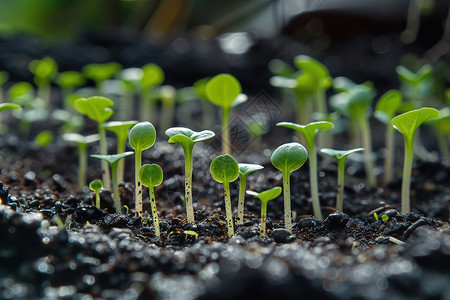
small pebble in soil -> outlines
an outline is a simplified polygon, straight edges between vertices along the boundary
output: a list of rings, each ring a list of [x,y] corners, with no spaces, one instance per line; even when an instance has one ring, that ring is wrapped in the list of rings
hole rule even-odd
[[[276,243],[289,243],[293,242],[296,238],[287,230],[282,228],[278,228],[273,230],[272,231],[272,237]]]
[[[331,214],[324,220],[324,223],[330,230],[335,229],[342,229],[346,225],[349,220],[349,216],[347,214],[340,212],[335,212]]]

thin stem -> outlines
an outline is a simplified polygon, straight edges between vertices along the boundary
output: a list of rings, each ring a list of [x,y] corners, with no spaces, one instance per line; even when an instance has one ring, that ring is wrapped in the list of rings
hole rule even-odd
[[[193,206],[192,187],[193,159],[192,154],[193,146],[182,144],[184,150],[185,158],[185,194],[187,222],[190,223],[194,222],[194,211]]]
[[[261,218],[260,233],[260,237],[263,238],[265,237],[266,231],[266,224],[267,206],[267,202],[263,201],[261,203]]]
[[[142,185],[139,178],[139,172],[141,165],[141,159],[142,153],[140,149],[136,149],[138,150],[135,150],[135,212],[136,216],[144,217],[143,216],[143,210],[142,191]]]
[[[108,162],[104,160],[101,161],[102,175],[102,180],[105,188],[107,189],[111,189],[111,178],[109,173],[109,169]],[[98,128],[100,139],[99,138],[100,148],[100,154],[103,155],[107,155],[106,134],[105,129],[102,127],[100,123],[98,124]]]
[[[283,172],[283,186],[284,206],[284,213],[285,229],[289,231],[291,231],[292,224],[291,209],[290,188],[290,174],[285,174],[287,173]]]
[[[152,100],[150,96],[151,96],[150,90],[146,91],[143,91],[141,94],[140,100],[139,115],[139,119],[140,121],[144,121],[155,122],[155,107],[156,109],[155,101]]]
[[[441,157],[449,161],[450,161],[450,149],[448,144],[446,135],[441,132],[438,130],[434,131],[436,132],[437,139],[439,151],[441,155]]]
[[[120,201],[118,185],[117,174],[117,162],[111,164],[112,181],[113,185],[114,200],[114,204],[116,212],[117,213],[121,213],[121,205]]]
[[[174,118],[174,114],[175,102],[173,98],[169,98],[167,99],[163,99],[162,103],[162,107],[160,125],[160,130],[162,136],[168,128],[172,127],[172,125]]]
[[[408,44],[412,43],[416,40],[420,24],[420,8],[422,5],[422,0],[410,0],[407,17],[407,23],[406,28],[401,34],[401,39],[404,43]]]
[[[154,187],[149,187],[149,195],[151,206],[153,220],[153,224],[155,229],[155,234],[159,239],[160,235],[160,231],[159,220],[157,213],[156,203],[154,191]]]
[[[239,194],[238,207],[238,224],[241,225],[243,224],[244,208],[245,196],[246,184],[247,176],[245,175],[241,175],[240,180]]]
[[[47,109],[50,109],[50,98],[51,90],[50,83],[44,82],[46,83],[41,84],[38,89],[38,97],[44,101],[44,104]]]
[[[320,207],[320,203],[318,189],[317,165],[317,157],[316,150],[314,145],[314,141],[312,141],[308,146],[310,154],[309,158],[310,176],[310,180],[311,192],[313,208],[314,215],[317,219],[322,220],[323,218],[322,213]]]
[[[124,153],[126,148],[126,144],[127,136],[125,135],[118,134],[117,137],[117,154]],[[126,160],[122,159],[118,162],[117,174],[118,176],[118,182],[123,182],[124,180],[124,167],[125,161]]]
[[[385,135],[386,151],[386,155],[384,163],[384,185],[386,185],[390,183],[393,177],[394,149],[395,146],[394,141],[394,129],[391,124],[387,124]]]
[[[231,200],[229,188],[229,184],[228,182],[224,182],[224,191],[225,203],[226,213],[227,223],[228,233],[228,237],[230,238],[235,235],[234,234],[233,218],[231,206]]]
[[[373,163],[371,157],[372,152],[371,135],[370,129],[368,125],[368,122],[366,118],[359,118],[359,126],[361,131],[361,135],[363,143],[364,151],[364,161],[366,172],[367,179],[369,187],[375,187],[376,185],[376,179],[373,173]]]
[[[99,191],[97,191],[95,192],[96,200],[96,206],[99,210],[100,208],[100,195]]]
[[[346,158],[344,157],[337,160],[338,164],[338,172],[337,177],[338,191],[336,205],[336,210],[342,212],[343,212],[343,208],[344,188],[344,178],[345,162]]]
[[[230,135],[229,120],[229,116],[230,110],[229,108],[227,109],[222,109],[222,150],[223,154],[231,154],[230,145]]]
[[[403,175],[402,181],[401,212],[403,214],[410,212],[410,185],[412,169],[413,159],[413,142],[414,138],[409,138],[405,137],[405,149]]]
[[[130,110],[134,107],[133,103],[134,97],[134,91],[127,91],[120,99],[119,106],[120,104],[119,115],[119,120],[124,121],[131,119],[132,111]]]
[[[84,187],[86,183],[87,163],[87,158],[88,160],[87,153],[87,144],[79,143],[78,146],[78,174],[78,186],[80,190]]]

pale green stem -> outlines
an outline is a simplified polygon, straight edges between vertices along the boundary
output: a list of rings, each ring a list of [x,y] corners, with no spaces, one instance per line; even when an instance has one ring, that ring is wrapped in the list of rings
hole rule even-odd
[[[173,98],[169,98],[171,99],[164,99],[162,102],[162,107],[160,123],[160,132],[162,136],[168,128],[172,127],[172,125],[174,117],[174,113],[175,103]]]
[[[387,124],[385,135],[386,151],[386,155],[384,163],[384,185],[386,185],[390,183],[393,177],[394,149],[395,146],[394,141],[394,129],[391,124]]]
[[[265,237],[266,231],[266,224],[267,206],[267,202],[265,201],[261,201],[261,218],[260,233],[260,237],[263,238]]]
[[[363,144],[364,150],[364,161],[366,172],[367,179],[369,187],[375,187],[376,185],[376,179],[373,173],[373,164],[371,155],[372,153],[371,134],[367,119],[365,118],[360,118],[359,121],[359,125],[361,132],[361,136]]]
[[[310,181],[312,201],[314,215],[317,219],[322,220],[323,218],[320,206],[320,203],[318,190],[318,186],[317,163],[317,156],[314,141],[312,141],[308,146],[310,154],[309,157],[310,177]]]
[[[450,161],[450,149],[449,144],[447,140],[447,136],[441,132],[437,130],[435,131],[436,133],[439,151],[441,155],[441,157],[449,161]]]
[[[298,95],[296,95],[297,99],[297,107],[296,120],[297,124],[307,124],[308,117],[307,112],[306,104],[307,100],[303,97]],[[299,132],[297,130],[296,135],[300,144],[305,144],[305,139],[303,135]]]
[[[194,222],[194,211],[193,206],[192,187],[193,159],[192,154],[193,146],[182,144],[184,150],[185,158],[185,202],[186,208],[187,222],[190,223]]]
[[[224,182],[224,191],[225,203],[226,213],[227,223],[228,233],[228,237],[230,238],[235,235],[234,234],[233,218],[231,204],[231,200],[229,188],[229,182]]]
[[[131,91],[130,92],[126,92],[120,100],[119,105],[120,103],[119,116],[119,120],[124,121],[131,119],[132,111],[133,106],[134,108],[134,93],[135,92]]]
[[[38,88],[38,97],[44,101],[44,104],[47,109],[50,109],[50,101],[51,91],[51,87],[49,81],[47,84],[47,82],[43,84],[41,84]]]
[[[416,40],[419,29],[420,23],[420,9],[422,5],[422,0],[410,0],[407,17],[407,23],[406,28],[402,33],[401,38],[404,43],[408,44],[412,43]]]
[[[151,206],[153,220],[153,224],[155,229],[155,234],[159,239],[160,235],[160,231],[159,220],[157,213],[156,203],[154,191],[154,187],[149,187],[149,195]]]
[[[202,109],[202,128],[211,128],[213,123],[214,110],[212,105],[209,101],[205,99],[201,99]]]
[[[100,195],[99,191],[95,191],[96,201],[96,206],[99,210],[100,208]]]
[[[121,213],[121,205],[120,201],[118,185],[117,174],[117,162],[115,162],[111,164],[111,169],[112,179],[114,198],[114,204],[116,212],[117,213]]]
[[[229,116],[230,110],[229,108],[227,109],[222,109],[222,153],[225,154],[231,154],[230,145],[230,135],[229,120]]]
[[[142,189],[142,185],[139,178],[139,172],[141,165],[141,159],[142,153],[140,149],[136,149],[135,152],[135,215],[142,217],[143,217],[143,210]]]
[[[126,149],[126,145],[127,137],[126,135],[122,136],[120,135],[121,134],[117,135],[117,154],[119,154],[124,153]],[[119,183],[124,181],[124,169],[125,161],[126,160],[122,159],[118,162],[117,172],[118,176],[118,181]]]
[[[156,109],[155,101],[152,100],[150,96],[151,94],[149,89],[147,92],[142,92],[141,95],[140,100],[139,115],[139,119],[140,121],[144,121],[155,122],[155,107]]]
[[[292,224],[291,209],[290,188],[290,174],[288,173],[283,172],[283,183],[284,209],[284,213],[285,229],[289,231],[291,231]]]
[[[3,97],[4,99],[3,94],[3,87],[4,86],[0,85],[0,103],[4,102],[3,101]],[[208,128],[207,126],[206,128]]]
[[[412,169],[413,159],[413,145],[414,137],[410,139],[410,138],[405,137],[405,147],[403,176],[402,180],[401,213],[404,214],[410,212],[410,186]]]
[[[86,185],[87,162],[87,144],[79,143],[78,144],[78,151],[79,151],[78,155],[78,159],[79,163],[78,164],[78,186],[80,190]]]
[[[338,189],[336,205],[336,210],[342,212],[343,212],[343,208],[344,188],[344,178],[345,162],[346,158],[345,157],[337,160],[338,164],[338,170],[337,179]]]
[[[238,224],[241,225],[245,222],[243,222],[244,210],[245,195],[246,185],[247,175],[241,175],[240,180],[239,196],[238,205]]]
[[[101,160],[102,176],[102,180],[105,188],[109,190],[111,189],[111,178],[109,173],[109,169],[108,162],[104,160]],[[102,127],[100,123],[99,122],[98,126],[100,149],[100,154],[103,155],[107,155],[107,151],[106,136],[105,128]]]

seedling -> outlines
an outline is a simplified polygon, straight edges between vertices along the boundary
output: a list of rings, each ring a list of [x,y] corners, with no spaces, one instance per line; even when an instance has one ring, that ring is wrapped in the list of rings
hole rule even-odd
[[[392,124],[396,130],[397,130],[404,136],[404,165],[402,183],[402,199],[401,210],[402,214],[410,213],[410,187],[411,175],[413,160],[413,146],[415,134],[420,125],[429,120],[439,116],[439,111],[433,108],[420,108],[422,109],[413,110],[402,114],[392,119]]]
[[[44,101],[46,108],[49,108],[50,104],[51,88],[51,82],[54,77],[58,71],[58,67],[54,59],[50,57],[45,57],[40,60],[32,60],[29,65],[29,69],[34,75],[34,81],[38,87],[38,97]]]
[[[134,102],[134,96],[136,92],[140,86],[140,81],[142,77],[143,73],[142,68],[126,68],[117,73],[116,76],[123,84],[123,92],[120,98],[118,113],[119,117],[119,120],[130,120],[133,112]]]
[[[153,96],[151,90],[156,86],[160,85],[164,82],[165,76],[164,72],[160,67],[155,64],[148,64],[142,67],[142,76],[140,80],[141,88],[140,105],[139,109],[140,109],[139,119],[142,121],[155,121],[156,103],[157,98]]]
[[[219,74],[209,80],[206,86],[206,94],[209,100],[214,104],[221,107],[222,113],[222,152],[226,154],[231,154],[230,143],[229,114],[234,101],[237,99],[241,92],[241,86],[238,80],[233,76],[229,74]]]
[[[103,124],[102,126],[106,129],[115,133],[117,141],[117,153],[121,153],[125,152],[126,148],[126,144],[128,136],[128,132],[131,127],[138,123],[138,121],[111,121]],[[124,179],[124,162],[123,160],[119,162],[117,173],[118,173],[118,181],[123,183]]]
[[[284,216],[285,222],[285,229],[291,232],[292,222],[291,204],[290,193],[290,173],[300,168],[306,161],[308,157],[308,152],[301,144],[293,142],[295,143],[287,143],[280,146],[272,153],[271,160],[272,164],[283,173],[283,178]]]
[[[130,145],[135,151],[135,210],[135,214],[141,217],[143,216],[142,189],[141,182],[139,178],[139,171],[141,166],[142,156],[142,151],[147,149],[151,147],[155,142],[156,138],[156,132],[154,127],[151,123],[147,122],[140,122],[132,127],[129,133],[129,141]]]
[[[123,68],[119,63],[115,62],[108,62],[110,63],[94,64],[89,64],[83,67],[82,72],[86,78],[90,79],[95,82],[95,85],[97,89],[97,92],[99,92],[99,87],[102,82],[111,78],[119,71]]]
[[[114,201],[115,210],[117,213],[121,213],[121,207],[119,193],[118,185],[117,168],[118,164],[121,159],[125,157],[133,154],[133,152],[132,151],[128,151],[123,153],[111,155],[98,155],[94,154],[90,156],[96,158],[97,158],[107,162],[110,165],[113,185]]]
[[[450,134],[450,107],[445,107],[439,111],[439,117],[433,120],[433,124],[436,130],[439,150],[442,157],[450,162],[450,149],[447,138]]]
[[[341,212],[343,212],[344,187],[344,172],[345,162],[348,156],[353,153],[365,150],[362,148],[347,150],[337,150],[326,148],[319,150],[323,153],[333,157],[337,160],[338,166],[337,181],[338,185],[338,189],[336,205],[336,209]]]
[[[54,135],[52,131],[48,130],[43,130],[45,131],[42,131],[38,134],[36,136],[34,140],[34,142],[38,145],[42,147],[45,147],[49,145],[53,142],[54,138]]]
[[[94,179],[96,180],[91,181],[89,185],[89,188],[93,191],[94,191],[96,199],[96,207],[100,209],[100,191],[103,187],[102,181],[98,179]]]
[[[160,129],[163,134],[166,130],[172,126],[174,117],[176,90],[173,86],[166,85],[160,87],[159,92],[162,106],[161,113],[160,124],[161,128]]]
[[[201,124],[203,128],[210,128],[213,126],[214,118],[214,108],[212,104],[208,101],[208,98],[206,94],[206,85],[210,79],[211,78],[208,77],[197,80],[193,85],[193,88],[196,95],[201,101],[202,105],[202,119]]]
[[[297,131],[301,133],[305,139],[309,155],[310,179],[311,194],[312,198],[313,208],[314,214],[316,218],[322,220],[323,218],[320,207],[319,195],[318,191],[317,162],[317,156],[315,142],[315,138],[317,134],[320,130],[329,130],[333,128],[333,123],[325,121],[321,121],[317,122],[310,123],[306,125],[301,125],[289,122],[282,122],[277,124],[277,126],[281,126],[289,128]]]
[[[160,235],[159,219],[158,219],[156,203],[154,191],[154,187],[160,185],[163,180],[163,172],[160,166],[155,164],[145,164],[140,168],[139,175],[140,180],[143,184],[149,188],[149,197],[151,205],[152,215],[153,219],[153,223],[155,230],[155,234],[159,239]]]
[[[78,188],[81,189],[86,185],[86,181],[87,169],[88,165],[87,162],[88,158],[87,153],[87,148],[88,144],[95,142],[99,140],[99,135],[97,134],[87,136],[83,136],[77,133],[67,133],[62,135],[63,139],[68,142],[72,142],[76,144],[78,148]]]
[[[238,209],[238,224],[243,224],[244,209],[245,195],[246,186],[246,182],[248,175],[256,171],[260,170],[264,168],[263,166],[256,164],[252,164],[240,163],[238,164],[239,168],[240,186],[239,190]]]
[[[4,101],[3,100],[3,85],[7,82],[9,78],[9,74],[5,71],[0,71],[0,102]]]
[[[260,233],[260,237],[264,239],[266,232],[267,204],[269,201],[274,199],[280,195],[282,190],[281,187],[276,187],[269,190],[263,191],[265,192],[258,193],[251,191],[247,191],[247,193],[256,197],[261,201],[261,216]]]
[[[192,195],[192,179],[193,165],[192,154],[194,145],[198,142],[207,140],[212,138],[216,135],[211,130],[205,130],[198,132],[192,131],[191,129],[182,127],[174,127],[169,129],[165,132],[169,139],[169,143],[179,143],[183,147],[185,158],[185,196],[186,208],[187,222],[191,223],[194,222],[194,215]]]
[[[101,125],[106,121],[112,116],[113,112],[111,108],[114,102],[107,98],[98,96],[77,99],[74,104],[76,110],[80,113],[87,116],[91,119],[97,122],[98,126],[99,137],[100,147],[100,155],[107,155],[106,135],[105,128]],[[111,188],[111,181],[108,169],[108,164],[106,160],[102,160],[102,180],[106,188]]]
[[[239,167],[237,161],[231,156],[226,154],[216,157],[212,162],[210,166],[210,171],[212,176],[215,180],[224,184],[224,193],[226,213],[227,220],[228,236],[230,239],[234,234],[234,228],[233,223],[230,193],[229,187],[229,183],[235,181],[239,174]]]
[[[395,148],[394,139],[394,129],[391,123],[392,119],[399,110],[401,106],[402,102],[402,97],[401,93],[397,90],[390,90],[383,95],[379,100],[376,105],[374,116],[381,122],[386,125],[385,136],[386,154],[384,164],[384,184],[386,185],[391,182],[393,175],[393,168]]]
[[[55,80],[55,82],[59,85],[60,89],[61,87],[62,95],[64,99],[69,95],[77,88],[82,86],[86,84],[86,80],[82,73],[75,71],[66,71],[60,73],[56,75]],[[65,109],[68,109],[67,105],[68,106],[66,101],[64,101],[64,105]]]

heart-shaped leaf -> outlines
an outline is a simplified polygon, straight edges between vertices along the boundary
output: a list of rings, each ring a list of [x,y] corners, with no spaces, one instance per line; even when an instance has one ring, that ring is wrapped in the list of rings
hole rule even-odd
[[[190,144],[194,144],[198,142],[207,140],[213,138],[215,135],[215,133],[209,130],[205,130],[198,132],[196,132],[188,128],[182,127],[173,127],[166,130],[165,134],[169,137],[169,143]]]
[[[100,191],[103,187],[102,181],[98,179],[94,179],[96,180],[91,181],[89,185],[89,187],[92,191],[96,192]]]
[[[326,121],[320,121],[318,122],[313,122],[306,125],[302,125],[290,122],[280,122],[275,125],[280,126],[292,129],[299,132],[304,136],[307,143],[308,148],[311,148],[313,146],[315,137],[319,130],[329,130],[333,128],[334,127],[333,123]]]
[[[401,132],[406,139],[412,139],[416,131],[420,125],[429,120],[435,118],[439,117],[439,111],[433,108],[426,108],[428,107],[410,111],[402,114],[392,119],[392,124],[394,128]]]
[[[247,191],[247,194],[257,197],[262,202],[266,203],[269,201],[274,199],[280,195],[282,191],[282,188],[280,187],[276,187],[262,192],[261,193],[257,193],[253,191]]]
[[[133,126],[129,132],[129,142],[131,147],[136,151],[142,151],[151,147],[155,143],[156,137],[156,131],[153,125],[149,122],[145,121],[146,122],[141,122]]]
[[[314,90],[323,89],[328,89],[332,83],[332,79],[329,75],[329,73],[325,66],[316,60],[306,55],[301,55],[294,58],[294,63],[298,69],[302,70],[302,74],[308,74],[312,80],[312,86]]]
[[[248,176],[250,173],[263,169],[264,167],[260,165],[256,164],[239,163],[238,165],[239,169],[239,176]]]
[[[161,85],[164,81],[165,77],[165,75],[163,71],[158,65],[154,64],[148,64],[142,67],[142,76],[140,81],[143,89],[145,90],[155,86]]]
[[[272,153],[271,160],[272,164],[278,169],[282,171],[283,173],[288,174],[300,168],[306,161],[308,157],[308,153],[306,149],[301,144],[293,142],[295,143],[290,143],[284,144],[280,146]]]
[[[324,148],[320,150],[323,153],[333,157],[337,159],[338,160],[342,159],[353,153],[357,152],[362,151],[365,149],[363,148],[357,148],[349,150],[337,150],[328,148]]]
[[[105,97],[97,96],[93,96],[93,97],[77,99],[74,104],[76,110],[80,113],[86,115],[93,120],[100,124],[103,123],[111,117],[113,113],[113,111],[110,107],[114,105],[113,101]]]
[[[396,67],[396,71],[398,75],[400,80],[403,82],[408,83],[414,86],[418,85],[420,82],[430,77],[432,73],[432,66],[427,64],[423,66],[415,73],[411,71],[405,67],[400,65]]]
[[[237,161],[231,156],[226,154],[227,155],[222,155],[217,157],[211,162],[210,169],[211,174],[213,178],[217,181],[225,184],[236,180],[239,174],[239,169]]]
[[[9,74],[5,71],[0,71],[0,86],[1,86],[8,81],[9,77]]]
[[[101,82],[111,78],[118,72],[122,69],[122,67],[119,63],[115,62],[108,62],[110,63],[94,64],[89,64],[84,67],[83,67],[82,71],[84,75],[88,78],[93,80],[94,81],[98,84]]]
[[[85,78],[82,73],[75,71],[67,71],[58,74],[55,81],[62,89],[73,89],[84,85],[86,82]]]
[[[400,108],[402,104],[402,94],[397,90],[389,90],[380,98],[376,105],[374,116],[381,122],[385,124],[390,124],[390,122]]]
[[[131,151],[129,151],[122,153],[118,154],[106,155],[92,154],[91,157],[92,157],[107,161],[110,165],[116,164],[123,158],[130,155],[135,154]]]
[[[238,96],[241,92],[242,88],[238,80],[233,76],[229,74],[220,74],[215,76],[209,80],[206,86],[206,94],[208,98],[212,103],[221,107],[227,109],[231,108],[233,102]]]
[[[140,168],[139,173],[139,178],[143,185],[148,186],[146,187],[152,188],[161,184],[163,180],[163,171],[159,165],[155,164],[145,164]]]
[[[98,141],[100,137],[99,134],[95,134],[87,136],[84,136],[77,133],[66,133],[62,135],[62,137],[63,139],[68,142],[72,142],[78,144],[87,144],[92,143]]]

